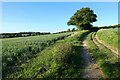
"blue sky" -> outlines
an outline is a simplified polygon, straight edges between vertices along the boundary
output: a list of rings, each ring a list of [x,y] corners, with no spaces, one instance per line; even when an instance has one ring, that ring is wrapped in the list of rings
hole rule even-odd
[[[56,32],[66,30],[69,28],[73,28],[73,26],[68,27],[67,24],[66,24],[69,19],[76,11],[77,10],[83,7],[90,7],[98,17],[97,18],[98,21],[93,24],[95,26],[113,25],[118,23],[118,3],[116,2],[3,2],[2,5],[2,32],[21,32],[28,31],[51,32]]]

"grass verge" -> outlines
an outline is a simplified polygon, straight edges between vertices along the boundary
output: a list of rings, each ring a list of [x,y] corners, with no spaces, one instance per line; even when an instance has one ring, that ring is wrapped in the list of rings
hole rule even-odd
[[[92,57],[94,58],[97,63],[101,68],[105,76],[105,78],[111,78],[109,79],[115,78],[119,78],[120,76],[120,71],[119,73],[120,68],[120,66],[119,68],[120,63],[117,56],[110,52],[110,50],[109,50],[102,45],[98,43],[95,39],[94,34],[94,32],[92,32],[92,33],[88,35],[87,40],[89,46],[88,47],[91,54],[92,52]]]

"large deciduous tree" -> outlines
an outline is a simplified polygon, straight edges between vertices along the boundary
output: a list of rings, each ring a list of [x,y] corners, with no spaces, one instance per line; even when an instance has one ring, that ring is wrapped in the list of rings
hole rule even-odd
[[[93,13],[95,12],[94,11],[87,7],[86,8],[82,8],[79,10],[77,10],[77,11],[70,19],[67,23],[68,26],[73,25],[74,25],[80,30],[90,30],[92,26],[92,23],[98,20],[96,19],[97,15]]]

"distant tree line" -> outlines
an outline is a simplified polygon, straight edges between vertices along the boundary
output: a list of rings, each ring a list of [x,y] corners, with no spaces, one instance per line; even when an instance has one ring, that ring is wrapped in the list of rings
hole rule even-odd
[[[8,38],[21,37],[33,36],[42,35],[51,34],[50,32],[22,32],[18,33],[2,33],[0,34],[0,38]],[[104,26],[98,27],[99,26],[94,26],[90,29],[93,31],[95,31],[101,29],[114,28],[120,28],[120,24],[118,24],[116,25]],[[70,32],[74,32],[80,30],[78,29],[72,28],[74,29],[68,29],[65,31],[58,32],[54,33],[53,34],[65,33]]]
[[[100,29],[104,29],[115,28],[120,28],[120,24],[115,25],[105,26],[103,26],[99,27],[101,26],[93,26],[91,29],[91,31],[96,31]]]
[[[118,28],[116,27],[120,28],[120,24],[115,25],[105,26],[99,27],[104,29],[107,28]]]
[[[57,32],[53,34],[56,34],[62,33],[73,32],[77,31],[79,30],[74,28],[72,29],[68,29],[65,31]]]
[[[50,32],[21,32],[19,33],[2,33],[0,34],[0,38],[8,38],[21,37],[34,36],[39,35],[43,35],[50,34]]]

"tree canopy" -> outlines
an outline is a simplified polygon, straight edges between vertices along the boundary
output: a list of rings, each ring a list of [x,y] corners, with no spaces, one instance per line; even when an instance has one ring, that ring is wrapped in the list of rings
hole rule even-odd
[[[91,29],[92,25],[93,22],[97,21],[96,17],[98,16],[95,14],[94,15],[94,11],[87,7],[86,8],[82,8],[79,10],[77,10],[77,11],[70,19],[67,23],[68,26],[73,25],[75,25],[79,30],[83,29],[81,30],[87,30]]]

